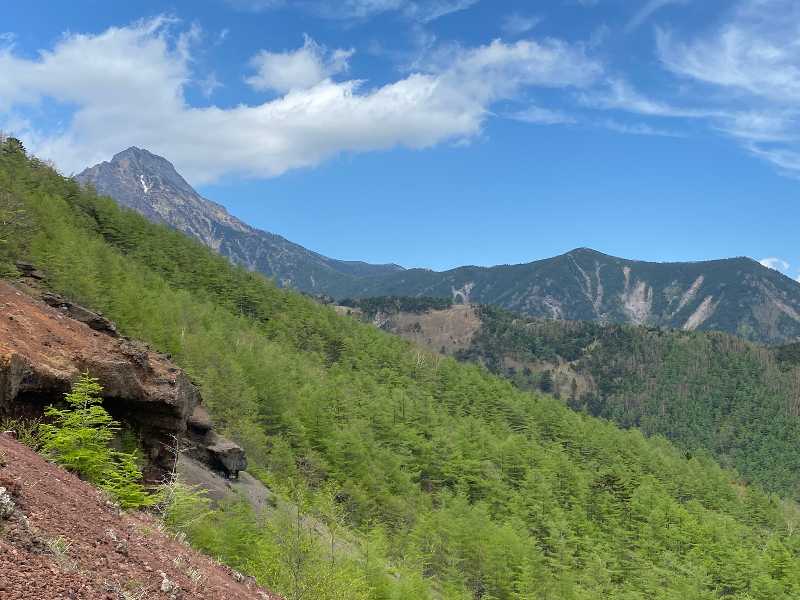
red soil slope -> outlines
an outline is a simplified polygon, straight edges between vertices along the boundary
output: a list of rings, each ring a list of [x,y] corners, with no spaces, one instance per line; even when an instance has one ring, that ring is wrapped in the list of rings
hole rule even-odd
[[[180,543],[159,529],[157,520],[147,515],[136,513],[124,514],[109,504],[98,490],[44,459],[4,434],[0,434],[0,487],[6,488],[6,494],[0,493],[0,600],[142,600],[146,599],[253,600],[279,600],[249,581]],[[2,499],[11,495],[15,510],[3,519]]]

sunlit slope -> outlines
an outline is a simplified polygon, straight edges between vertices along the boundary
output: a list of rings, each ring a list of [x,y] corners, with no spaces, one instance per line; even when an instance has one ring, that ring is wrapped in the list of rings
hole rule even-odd
[[[800,595],[800,547],[794,511],[755,489],[735,485],[733,476],[702,456],[687,457],[671,445],[574,412],[552,399],[523,392],[479,367],[440,358],[273,285],[260,276],[240,270],[196,242],[86,192],[6,143],[0,150],[0,202],[17,207],[0,228],[7,265],[13,258],[27,258],[46,273],[49,286],[105,313],[125,331],[168,352],[196,378],[218,423],[245,445],[256,469],[277,486],[302,486],[311,497],[325,484],[337,488],[336,500],[347,523],[368,538],[385,540],[380,547],[397,574],[388,583],[371,572],[368,561],[352,581],[364,598],[669,598],[794,598]],[[242,564],[256,568],[242,547]]]

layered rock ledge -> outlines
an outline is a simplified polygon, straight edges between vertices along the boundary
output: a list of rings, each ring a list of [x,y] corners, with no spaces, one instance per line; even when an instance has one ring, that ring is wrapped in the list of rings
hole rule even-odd
[[[54,294],[44,293],[37,299],[6,282],[0,281],[0,416],[39,415],[47,405],[59,402],[81,373],[86,372],[99,379],[104,389],[104,404],[112,415],[136,432],[150,462],[145,474],[152,481],[173,468],[175,441],[189,439],[192,455],[214,469],[233,475],[247,466],[244,453],[237,445],[215,434],[210,420],[201,406],[201,395],[188,376],[165,356],[140,343],[119,336],[113,323],[98,314]]]

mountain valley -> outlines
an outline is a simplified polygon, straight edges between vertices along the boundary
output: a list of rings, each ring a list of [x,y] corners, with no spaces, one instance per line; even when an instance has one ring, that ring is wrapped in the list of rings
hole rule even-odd
[[[800,492],[799,455],[793,440],[800,434],[800,366],[795,345],[768,348],[719,332],[682,331],[630,325],[615,325],[523,317],[493,306],[454,304],[433,298],[376,298],[348,301],[338,312],[353,316],[442,354],[477,363],[515,383],[517,387],[551,394],[575,410],[614,421],[624,428],[636,427],[648,435],[662,435],[690,453],[709,452],[721,463],[736,470],[747,480],[795,498]]]
[[[660,436],[649,437],[569,407],[549,394],[518,388],[479,365],[463,364],[362,323],[230,262],[182,233],[146,219],[62,176],[11,141],[0,145],[0,268],[17,286],[26,274],[47,292],[114,323],[112,331],[145,342],[177,364],[199,388],[216,429],[247,451],[248,471],[286,501],[287,513],[265,520],[244,503],[225,504],[215,510],[190,495],[168,510],[166,525],[192,545],[288,599],[302,599],[586,600],[593,598],[634,600],[723,599],[787,600],[800,596],[800,511],[792,498],[773,494],[720,466],[706,452],[689,453]],[[460,306],[451,321],[461,324],[454,343],[469,351],[478,319]],[[413,299],[402,301],[446,309],[449,298]],[[327,536],[314,535],[305,525],[309,516],[326,527]],[[560,340],[566,349],[583,343],[570,334]],[[99,373],[106,387],[114,384],[113,374]],[[0,545],[10,543],[0,527]]]
[[[800,283],[745,257],[689,263],[655,263],[617,258],[583,247],[562,255],[525,264],[488,267],[466,266],[442,272],[330,259],[269,233],[256,230],[227,213],[224,208],[199,196],[166,159],[137,148],[129,148],[108,161],[85,170],[75,178],[156,222],[165,223],[196,238],[233,262],[273,278],[280,285],[318,296],[329,296],[337,299],[385,296],[424,296],[451,299],[458,302],[494,305],[527,316],[560,320],[656,326],[691,331],[722,331],[753,341],[774,344],[791,342],[800,339]]]

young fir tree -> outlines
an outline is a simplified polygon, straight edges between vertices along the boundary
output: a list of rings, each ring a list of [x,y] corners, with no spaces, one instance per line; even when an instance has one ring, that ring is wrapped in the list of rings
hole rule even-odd
[[[57,463],[107,492],[124,508],[138,508],[152,504],[154,500],[140,483],[142,475],[133,454],[116,451],[110,445],[115,433],[121,427],[102,406],[102,388],[97,379],[84,372],[65,397],[68,408],[60,409],[53,406],[47,407],[45,414],[51,421],[40,426],[43,451]]]

